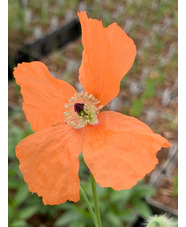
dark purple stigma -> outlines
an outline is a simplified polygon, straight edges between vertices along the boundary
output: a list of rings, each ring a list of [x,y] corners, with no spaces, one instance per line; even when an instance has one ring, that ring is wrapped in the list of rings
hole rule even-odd
[[[84,103],[75,103],[74,106],[74,111],[78,113],[79,115],[80,113],[80,112],[84,110]]]

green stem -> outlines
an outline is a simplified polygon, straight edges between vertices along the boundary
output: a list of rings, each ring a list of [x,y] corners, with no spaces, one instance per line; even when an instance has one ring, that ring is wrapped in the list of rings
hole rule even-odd
[[[97,222],[96,217],[94,213],[90,203],[83,189],[82,188],[81,186],[80,188],[80,192],[81,196],[84,200],[86,203],[91,216],[93,220],[96,227],[97,227]]]
[[[102,225],[100,215],[98,200],[96,188],[96,183],[94,178],[92,174],[91,175],[91,183],[93,196],[95,211],[96,216],[97,220],[97,227],[102,227]]]

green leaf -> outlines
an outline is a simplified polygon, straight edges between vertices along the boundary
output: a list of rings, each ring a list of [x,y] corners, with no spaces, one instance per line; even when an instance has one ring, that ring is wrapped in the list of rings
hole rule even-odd
[[[134,206],[135,210],[139,213],[139,215],[145,219],[152,215],[152,213],[149,207],[144,201],[140,200],[135,200]]]
[[[25,199],[26,201],[26,199],[28,196],[30,192],[28,191],[28,187],[24,182],[19,189],[15,196],[15,202],[17,205],[18,207]]]
[[[156,81],[155,79],[151,79],[149,76],[146,81],[145,91],[143,95],[144,95],[144,97],[148,98],[152,98],[153,97],[155,93],[155,89]]]
[[[11,189],[15,189],[19,188],[20,184],[20,182],[18,180],[11,177],[9,177],[8,180],[8,188]]]
[[[157,84],[158,84],[162,85],[166,77],[166,73],[162,71],[159,73],[159,75],[157,79]]]
[[[111,226],[119,226],[117,227],[122,226],[121,223],[121,221],[119,217],[118,218],[118,214],[117,216],[116,214],[112,212],[108,212],[106,215],[106,217]]]
[[[132,102],[132,108],[131,112],[132,110],[132,115],[136,117],[137,117],[141,114],[143,107],[143,99],[141,98],[139,99],[133,99]]]
[[[25,220],[16,220],[12,222],[10,226],[13,227],[25,227],[29,226]]]
[[[15,211],[11,205],[9,203],[8,206],[8,220],[11,221],[14,217]]]
[[[11,123],[9,123],[8,143],[8,154],[9,158],[14,159],[15,159],[15,146],[22,140],[23,136],[23,130],[16,126]]]
[[[78,225],[78,227],[86,227],[86,225],[87,227],[86,222],[79,222]],[[77,227],[77,222],[75,221],[73,222],[68,226],[71,227]]]
[[[75,205],[72,203],[67,203],[69,202],[65,203],[64,203],[56,206],[56,209],[59,210],[63,210],[68,211],[72,209],[72,205],[73,206]]]
[[[36,206],[27,207],[23,208],[20,212],[19,214],[20,216],[19,215],[20,218],[25,220],[26,219],[30,218],[32,216],[36,213],[38,212],[39,208],[39,206],[35,205]]]
[[[61,227],[61,226],[70,224],[71,222],[76,220],[77,221],[79,219],[81,219],[81,217],[79,213],[72,211],[70,211],[62,215],[56,220],[55,224],[57,227]]]
[[[24,138],[30,135],[31,134],[35,133],[34,132],[31,127],[30,123],[27,123],[26,130],[23,135]]]
[[[75,205],[73,207],[72,205],[72,210],[73,210],[78,213],[82,215],[81,216],[86,218],[90,218],[90,213],[87,211],[89,210],[84,208],[86,207],[82,207]]]
[[[129,190],[122,190],[120,191],[113,191],[112,197],[110,199],[111,202],[119,202],[119,201],[123,203],[125,203],[129,200],[131,193],[131,191]]]
[[[137,217],[138,216],[134,214],[134,209],[132,208],[128,208],[124,210],[123,210],[120,215],[122,221],[129,222],[130,223],[134,223],[136,221]]]
[[[144,184],[140,184],[142,185],[136,185],[133,189],[133,196],[131,197],[136,198],[140,198],[149,197],[153,195],[154,195],[155,191],[155,189],[151,186]]]
[[[173,227],[178,227],[178,219],[174,219],[172,226]]]
[[[48,205],[44,205],[43,202],[42,202],[40,197],[39,197],[35,194],[36,197],[34,197],[40,200],[40,203],[39,201],[40,208],[39,213],[43,216],[48,216],[46,217],[51,218],[55,216],[57,209],[57,205],[52,206]]]
[[[173,185],[173,196],[178,197],[178,173],[174,176]]]
[[[19,166],[18,168],[19,165],[17,161],[13,161],[15,162],[11,162],[11,164],[9,164],[8,169],[8,174],[9,178],[11,176],[16,176],[17,174],[18,169],[19,171]]]

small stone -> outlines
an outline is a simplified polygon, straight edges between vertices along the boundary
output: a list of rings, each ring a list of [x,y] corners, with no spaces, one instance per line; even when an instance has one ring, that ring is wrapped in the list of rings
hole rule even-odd
[[[86,9],[86,2],[79,2],[78,7],[78,11],[80,12],[81,11],[85,11]]]
[[[164,22],[163,20],[164,27],[163,25],[163,30],[166,31],[173,23],[173,19],[168,17],[165,17]]]
[[[160,58],[161,64],[162,66],[166,66],[172,59],[175,55],[176,53],[176,47],[172,45],[169,47],[168,55],[167,53],[167,55]]]
[[[165,106],[166,106],[170,103],[171,99],[171,91],[167,88],[166,88],[163,93],[162,98],[162,105]]]
[[[41,37],[42,36],[42,32],[41,27],[37,26],[36,26],[33,31],[34,38],[37,39]]]
[[[153,1],[151,5],[151,7],[153,10],[157,10],[158,8],[158,2],[154,1]]]
[[[169,47],[169,51],[167,57],[170,59],[175,56],[177,50],[176,46],[172,45]]]
[[[68,9],[65,16],[65,21],[68,22],[72,20],[74,16],[74,13],[72,9]]]
[[[118,16],[125,12],[125,8],[123,3],[118,3],[116,7],[115,15],[117,13]]]
[[[138,95],[140,93],[141,89],[139,85],[139,83],[133,81],[133,82],[130,83],[130,85],[129,90],[132,95]]]
[[[155,24],[152,26],[152,30],[155,32],[159,32],[163,29],[162,28],[161,24]]]
[[[172,88],[171,94],[171,98],[172,100],[170,101],[174,101],[177,102],[178,98],[178,79],[176,79]]]
[[[79,64],[77,60],[69,59],[68,58],[67,63],[66,70],[69,72],[71,72],[78,69],[79,68]]]
[[[57,29],[59,20],[58,21],[58,17],[54,16],[53,16],[50,21],[50,28],[53,32],[54,31]]]
[[[173,158],[177,159],[178,151],[178,145],[174,143],[175,144],[172,144],[169,150],[168,155],[169,159],[173,159]],[[171,137],[165,137],[168,139],[174,139],[173,136],[169,136]],[[165,132],[168,133],[172,133],[170,132]]]
[[[127,0],[128,5],[129,4],[132,4],[133,2],[133,0]]]
[[[28,3],[28,0],[21,0],[20,2],[23,7],[27,7]]]
[[[129,33],[131,31],[133,23],[133,20],[129,19],[127,19],[125,23],[124,31],[127,33]]]
[[[153,110],[150,109],[146,111],[146,123],[148,124],[152,124],[153,122],[157,117],[157,112]]]
[[[175,134],[173,132],[169,131],[164,131],[163,134],[163,136],[167,138],[169,140],[174,140],[175,138]]]
[[[29,9],[28,8],[25,12],[25,21],[28,26],[31,22],[32,20],[32,11]]]
[[[59,0],[61,1],[57,1],[59,7],[65,6],[65,0]]]
[[[165,57],[161,57],[160,62],[161,60],[161,65],[164,66],[166,66],[169,62],[169,57],[168,59],[166,55]]]
[[[144,68],[142,71],[141,76],[141,83],[145,83],[146,79],[147,78],[149,73],[149,69],[148,68]]]
[[[173,88],[173,92],[178,90],[178,79],[175,79],[175,80],[172,90]]]
[[[117,110],[118,107],[121,106],[121,101],[119,97],[114,98],[110,103],[109,106],[109,110],[114,110],[112,111]]]
[[[148,36],[150,37],[144,37],[142,42],[142,46],[141,44],[142,48],[141,47],[142,50],[147,48],[151,46],[152,42],[152,37]]]

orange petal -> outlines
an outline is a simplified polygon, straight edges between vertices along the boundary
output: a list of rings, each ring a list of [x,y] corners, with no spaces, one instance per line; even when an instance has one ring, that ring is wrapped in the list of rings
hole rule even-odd
[[[29,63],[25,63],[19,64],[17,65],[19,66],[14,68],[14,76],[16,79],[17,84],[21,85],[21,91],[24,100],[23,105],[23,109],[26,115],[27,119],[31,124],[33,130],[38,131],[44,128],[51,126],[56,122],[63,119],[63,114],[65,110],[64,108],[64,104],[67,103],[71,96],[73,96],[76,91],[71,85],[66,82],[62,80],[56,79],[51,76],[47,68],[43,63],[39,62],[33,62]]]
[[[102,112],[99,116],[99,124],[94,126],[87,126],[87,129],[83,152],[84,159],[88,167],[94,176],[98,184],[103,187],[111,187],[116,190],[128,189],[133,186],[148,173],[152,171],[158,162],[156,155],[157,151],[162,147],[166,147],[170,146],[169,142],[161,136],[152,132],[152,130],[145,124],[135,118],[124,115],[116,112],[109,111],[107,112]]]
[[[65,124],[61,124],[48,128],[44,129],[27,137],[18,144],[16,148],[16,155],[19,160],[20,164],[20,169],[23,174],[25,182],[28,184],[30,191],[38,194],[38,195],[43,197],[43,203],[45,204],[54,205],[63,203],[67,200],[77,202],[79,199],[79,191],[80,183],[78,175],[79,163],[78,156],[82,150],[83,143],[84,137],[84,130],[76,130]]]
[[[82,62],[79,71],[79,79],[85,91],[92,95],[102,102],[100,103],[104,105],[108,103],[118,94],[120,86],[120,81],[124,75],[128,72],[132,65],[136,55],[136,48],[132,39],[130,39],[122,29],[115,23],[111,24],[108,28],[103,28],[102,22],[97,20],[89,19],[87,17],[86,12],[80,12],[78,15],[81,23],[82,29],[82,42],[84,49],[82,58]]]

